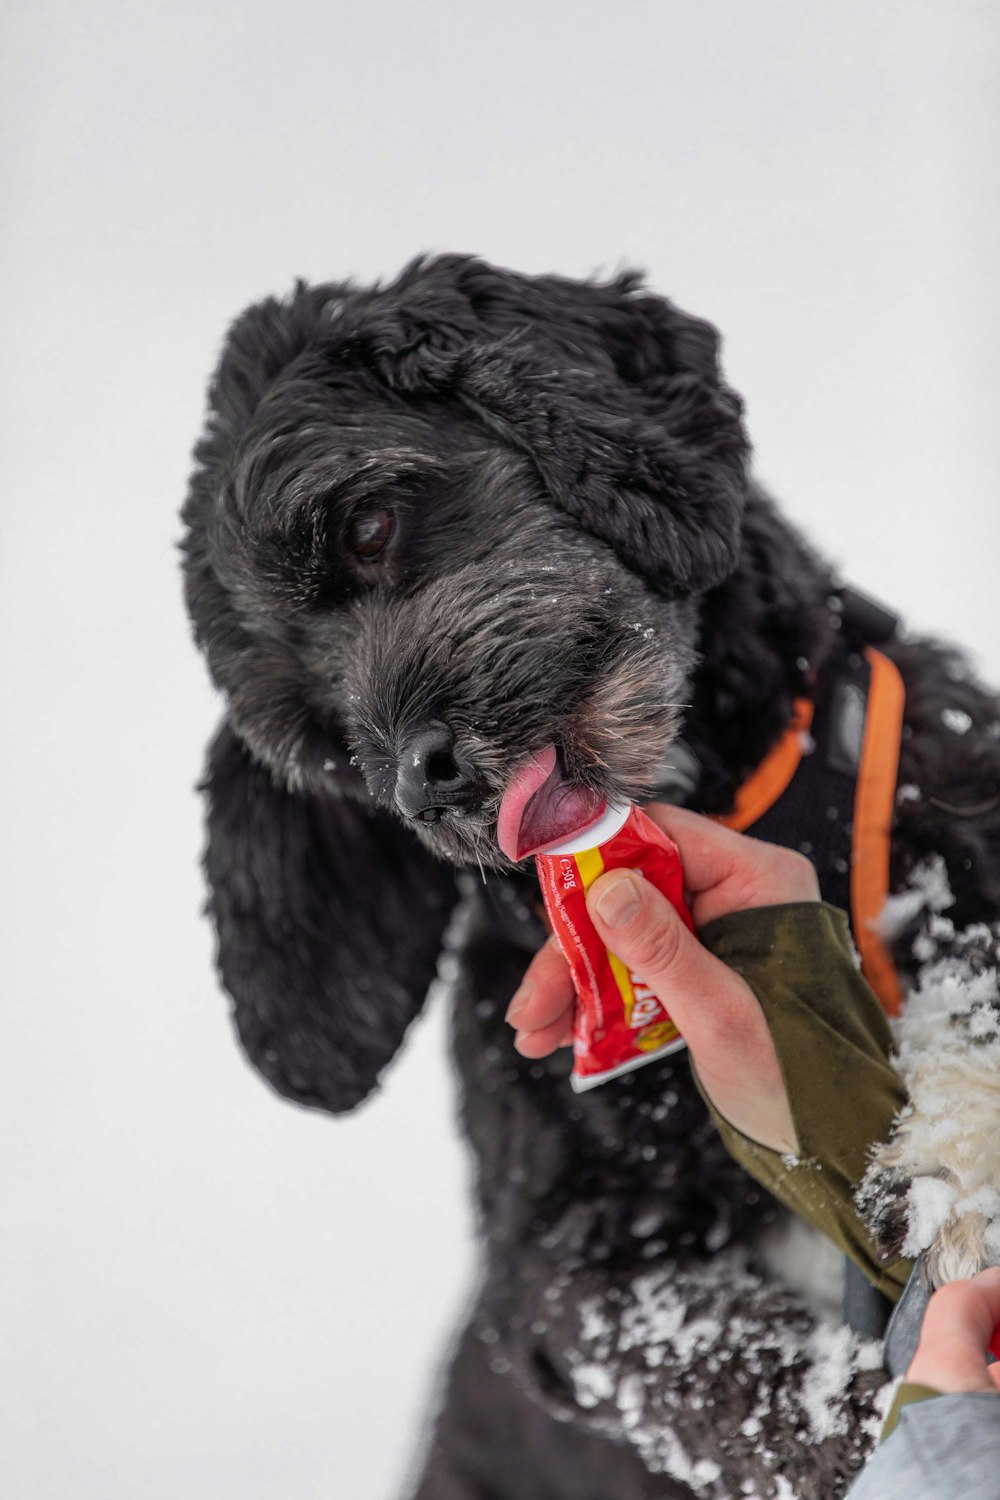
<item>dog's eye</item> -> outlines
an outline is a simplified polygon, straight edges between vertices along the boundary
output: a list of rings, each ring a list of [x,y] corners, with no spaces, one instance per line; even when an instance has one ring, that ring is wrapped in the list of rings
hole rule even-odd
[[[353,555],[366,562],[376,559],[386,548],[394,530],[394,519],[390,512],[383,510],[372,510],[356,518],[349,528],[347,540],[350,551]]]

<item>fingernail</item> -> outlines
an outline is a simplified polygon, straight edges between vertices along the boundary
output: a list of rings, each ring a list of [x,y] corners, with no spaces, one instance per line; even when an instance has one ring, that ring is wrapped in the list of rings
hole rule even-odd
[[[508,1023],[513,1024],[517,1016],[521,1014],[527,1005],[532,993],[532,986],[530,982],[526,982],[519,987],[512,999],[505,1014],[505,1019]]]
[[[533,1034],[528,1031],[517,1031],[514,1038],[514,1047],[520,1054],[522,1051],[522,1043]]]
[[[596,913],[609,928],[620,928],[627,924],[637,913],[641,904],[641,897],[636,883],[631,875],[626,874],[609,883],[601,892],[596,902]]]

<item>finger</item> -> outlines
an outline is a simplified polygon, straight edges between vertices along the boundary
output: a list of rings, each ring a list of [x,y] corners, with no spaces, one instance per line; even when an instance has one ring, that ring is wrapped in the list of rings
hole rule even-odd
[[[508,1008],[505,1019],[520,1030],[537,1031],[550,1026],[573,1006],[574,991],[569,968],[555,939],[549,939],[532,960]]]
[[[1000,1322],[1000,1266],[992,1266],[976,1275],[971,1282],[988,1302],[990,1313],[995,1322]]]
[[[729,876],[738,864],[745,838],[706,816],[668,804],[654,802],[644,806],[643,811],[678,844],[683,856],[686,885],[693,894],[713,887]]]
[[[1000,1268],[994,1267],[979,1273],[971,1279],[951,1282],[939,1289],[930,1300],[922,1327],[934,1335],[950,1328],[959,1328],[979,1345],[980,1349],[985,1349],[1000,1318]]]
[[[977,1315],[981,1327],[988,1327],[987,1342],[991,1339],[994,1331],[1000,1324],[1000,1267],[994,1266],[977,1274],[969,1284],[977,1300]]]
[[[939,1289],[930,1300],[922,1325],[918,1347],[907,1373],[909,1379],[936,1387],[948,1393],[994,1389],[998,1385],[994,1367],[986,1368],[985,1353],[995,1327],[1000,1320],[1000,1268],[991,1268],[969,1281],[952,1282]]]
[[[538,1030],[530,1031],[518,1030],[514,1038],[515,1049],[523,1056],[530,1059],[538,1059],[548,1055],[560,1047],[573,1044],[573,1009],[571,1005],[555,1022]]]
[[[820,899],[819,883],[812,863],[801,854],[734,831],[702,815],[664,804],[650,803],[643,811],[678,844],[684,869],[685,887],[690,894],[693,917],[697,926],[731,911],[767,905]]]

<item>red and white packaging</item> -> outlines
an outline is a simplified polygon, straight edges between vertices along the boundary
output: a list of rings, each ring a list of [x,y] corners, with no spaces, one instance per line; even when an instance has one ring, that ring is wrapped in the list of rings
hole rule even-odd
[[[686,1046],[664,1003],[603,944],[587,912],[585,892],[603,872],[622,867],[636,870],[667,897],[689,929],[694,927],[683,900],[683,873],[678,847],[641,809],[633,806],[610,803],[597,821],[569,839],[546,847],[535,856],[545,907],[563,953],[571,969],[577,1000],[574,1028],[574,1064],[570,1083],[579,1093]]]

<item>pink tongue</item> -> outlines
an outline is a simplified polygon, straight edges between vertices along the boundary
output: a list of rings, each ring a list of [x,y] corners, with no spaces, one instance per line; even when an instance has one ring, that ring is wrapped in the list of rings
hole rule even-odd
[[[517,767],[501,801],[498,818],[497,839],[500,848],[510,859],[518,861],[548,845],[570,837],[594,821],[602,812],[603,800],[591,791],[572,787],[563,780],[559,769],[555,747],[550,745]]]

